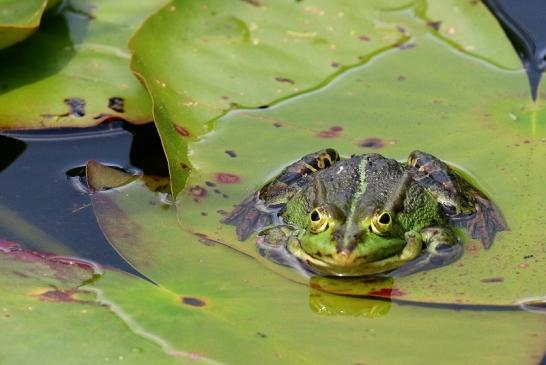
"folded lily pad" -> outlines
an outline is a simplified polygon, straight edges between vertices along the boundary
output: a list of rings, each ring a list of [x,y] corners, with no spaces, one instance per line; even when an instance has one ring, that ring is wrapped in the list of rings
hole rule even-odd
[[[144,19],[166,2],[159,0],[143,2],[119,1],[68,0],[60,13],[51,14],[43,19],[40,29],[26,41],[9,48],[0,51],[0,129],[18,129],[92,126],[117,117],[134,123],[144,123],[152,120],[150,103],[148,95],[129,69],[129,53],[127,45],[129,38]]]
[[[219,1],[179,1],[172,2],[148,20],[133,38],[130,45],[133,52],[132,67],[147,87],[154,101],[154,115],[169,161],[174,195],[181,191],[191,168],[202,169],[188,155],[189,145],[214,128],[216,120],[230,110],[241,108],[266,108],[274,103],[330,84],[335,77],[358,65],[378,62],[382,55],[415,47],[418,37],[446,45],[445,53],[454,52],[490,61],[504,69],[522,69],[519,60],[499,26],[483,4],[458,0],[430,4],[426,1],[347,1],[334,3],[326,1],[238,1],[234,3]],[[403,78],[405,70],[425,70],[438,63],[431,53],[425,63],[404,65],[397,76]],[[391,112],[403,110],[405,103],[394,91],[382,104]],[[356,124],[343,114],[348,105],[328,104],[337,111],[336,125]],[[422,80],[413,80],[411,84],[423,89],[430,87]],[[452,75],[453,68],[444,67],[441,74]],[[240,131],[246,136],[257,138],[252,133]],[[315,114],[311,109],[306,114]]]

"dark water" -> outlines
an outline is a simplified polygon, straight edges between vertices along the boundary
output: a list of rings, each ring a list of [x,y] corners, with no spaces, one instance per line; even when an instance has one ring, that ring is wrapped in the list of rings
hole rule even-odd
[[[133,271],[108,244],[99,229],[84,186],[81,182],[87,160],[96,160],[134,171],[141,171],[147,174],[167,176],[167,167],[158,135],[152,124],[141,126],[132,126],[119,122],[88,129],[69,129],[31,132],[17,132],[0,134],[0,205],[17,214],[19,221],[23,220],[28,222],[80,256],[107,265],[115,266],[124,270]],[[10,230],[13,225],[0,220],[0,238],[18,242],[33,249],[40,249],[42,244]]]
[[[119,121],[105,125],[87,129],[68,129],[28,132],[5,132],[0,135],[0,204],[37,228],[47,233],[55,240],[71,249],[74,254],[108,265],[131,271],[130,267],[111,247],[105,240],[97,225],[87,194],[81,188],[79,175],[83,175],[83,167],[88,160],[96,160],[130,170],[156,175],[167,176],[167,166],[158,136],[153,125],[133,126]],[[488,0],[484,1],[498,18],[521,58],[527,70],[533,95],[546,65],[546,0],[527,0],[524,7],[518,0]],[[28,247],[38,249],[35,242],[12,231],[10,225],[0,220],[0,238],[21,242]]]
[[[498,19],[521,59],[527,71],[533,97],[536,98],[536,91],[542,75],[546,66],[546,1],[542,0],[528,0],[523,3],[516,0],[486,0],[485,3]]]

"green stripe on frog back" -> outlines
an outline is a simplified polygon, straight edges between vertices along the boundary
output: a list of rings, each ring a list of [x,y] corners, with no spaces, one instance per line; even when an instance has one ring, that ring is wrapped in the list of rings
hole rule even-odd
[[[358,205],[367,188],[366,175],[365,169],[368,162],[368,159],[365,157],[361,159],[358,168],[359,180],[358,189],[353,196],[352,199],[350,208],[346,218],[346,223],[344,235],[343,240],[343,247],[349,247],[349,236],[352,235],[353,229],[355,223],[353,219]]]

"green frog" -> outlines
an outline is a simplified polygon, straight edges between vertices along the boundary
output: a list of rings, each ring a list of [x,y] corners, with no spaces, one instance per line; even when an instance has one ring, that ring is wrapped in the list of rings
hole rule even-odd
[[[275,178],[245,200],[223,219],[223,223],[235,225],[239,240],[246,240],[253,232],[258,232],[257,245],[261,253],[280,263],[293,265],[293,259],[307,271],[318,275],[339,276],[357,276],[385,274],[400,276],[448,264],[458,259],[462,253],[462,243],[453,229],[458,226],[466,229],[471,237],[480,239],[486,249],[490,247],[497,232],[508,228],[499,211],[487,197],[444,162],[430,154],[419,151],[412,152],[405,163],[376,154],[354,155],[343,160],[334,149],[325,149],[305,156],[287,167]]]

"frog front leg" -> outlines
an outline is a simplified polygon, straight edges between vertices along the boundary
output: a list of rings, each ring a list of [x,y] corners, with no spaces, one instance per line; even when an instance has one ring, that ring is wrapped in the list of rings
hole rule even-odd
[[[419,256],[395,270],[391,272],[388,276],[405,276],[417,272],[432,269],[438,267],[447,265],[457,260],[462,254],[462,246],[451,229],[440,227],[431,227],[421,230],[419,234],[414,234],[412,239],[419,240],[424,247],[423,251]]]
[[[266,228],[259,232],[256,242],[256,245],[259,255],[269,260],[285,266],[297,267],[297,260],[287,251],[286,247],[290,240],[297,240],[300,230],[299,230],[292,226],[286,225],[274,225]]]
[[[259,190],[248,197],[221,220],[222,223],[236,226],[236,231],[238,239],[242,241],[246,240],[251,234],[266,229],[264,228],[275,223],[275,218],[281,209],[301,188],[302,181],[309,175],[333,165],[340,160],[339,154],[333,149],[328,148],[304,156],[300,159],[284,168],[280,174]]]

